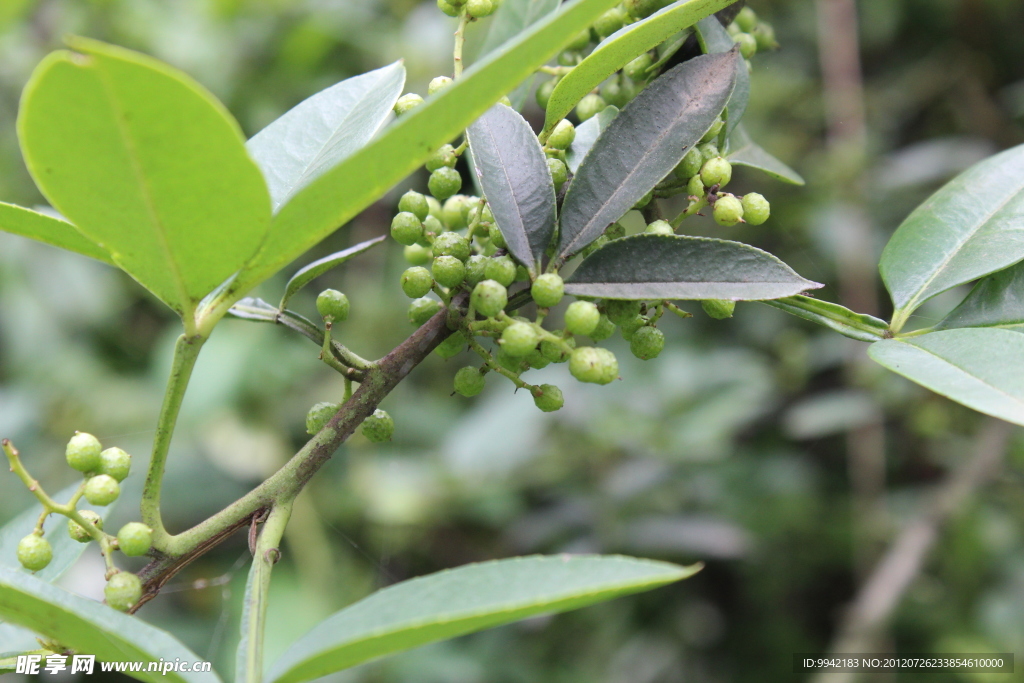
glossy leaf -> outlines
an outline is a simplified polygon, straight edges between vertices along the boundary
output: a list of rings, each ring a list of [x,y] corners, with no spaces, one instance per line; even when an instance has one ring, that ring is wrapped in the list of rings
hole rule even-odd
[[[744,60],[740,59],[736,61],[735,72],[736,76],[735,87],[727,104],[728,110],[727,133],[731,134],[740,122],[749,102],[750,92],[750,77]],[[697,23],[696,30],[698,39],[704,52],[710,54],[725,53],[729,52],[735,48],[735,43],[722,24],[716,16],[708,16]]]
[[[93,654],[101,661],[173,662],[177,659],[189,662],[203,661],[200,657],[167,633],[136,618],[117,611],[101,603],[78,596],[26,574],[0,566],[0,617],[29,629],[79,652]],[[131,674],[140,681],[176,681],[182,683],[211,683],[221,680],[213,673],[144,671]]]
[[[912,212],[896,231],[883,251],[879,270],[895,304],[894,325],[898,329],[909,314],[927,299],[951,288],[1006,268],[1024,259],[1024,145],[1000,153],[972,167],[948,183]]]
[[[523,619],[537,614],[566,611],[632,593],[648,590],[692,576],[701,566],[682,567],[666,563],[615,556],[564,556],[534,556],[474,564],[406,581],[384,589],[344,609],[324,621],[293,645],[273,667],[268,680],[278,683],[292,683],[308,680],[390,653]]]
[[[104,247],[118,265],[184,317],[190,315],[198,301],[241,267],[256,251],[268,228],[271,205],[261,173],[246,151],[238,124],[215,98],[187,76],[147,56],[79,37],[71,44],[83,55],[61,50],[50,55],[36,68],[24,92],[18,123],[22,151],[34,179],[52,205],[90,239]]]
[[[766,304],[833,330],[843,335],[860,341],[873,342],[886,338],[888,334],[888,324],[884,321],[869,315],[856,313],[838,304],[798,295],[764,302]]]
[[[823,286],[800,277],[784,263],[769,253],[741,243],[716,239],[684,236],[642,234],[611,241],[586,258],[566,282],[565,291],[571,294],[616,299],[687,299],[764,300],[790,296]]]
[[[294,274],[286,285],[279,307],[283,311],[291,297],[316,278],[326,273],[350,259],[367,251],[385,240],[385,235],[358,244],[320,259],[304,267]]]
[[[300,190],[367,143],[391,115],[393,106],[403,91],[406,72],[401,61],[340,82],[309,97],[263,129],[246,143],[246,147],[261,169],[269,189],[273,211],[277,210]]]
[[[958,307],[936,326],[936,330],[969,327],[1003,327],[1024,332],[1024,263],[1019,263],[1004,270],[993,274],[981,280]]]
[[[497,49],[547,15],[559,8],[559,0],[504,0],[489,21],[488,33],[477,56],[478,60]],[[516,111],[521,110],[529,94],[535,76],[531,75],[507,95]]]
[[[478,119],[467,131],[477,176],[510,253],[534,275],[539,271],[541,260],[554,234],[556,218],[555,191],[544,152],[528,122],[510,107],[498,103]]]
[[[614,73],[639,56],[686,28],[727,5],[734,0],[688,0],[674,3],[644,19],[625,26],[604,40],[584,59],[559,81],[550,96],[546,110],[543,134],[549,133],[559,121],[567,116],[581,99]]]
[[[83,235],[71,223],[49,215],[15,205],[0,202],[0,230],[25,237],[99,260],[109,264],[114,264],[108,253]]]
[[[933,391],[980,412],[1024,426],[1024,335],[1005,329],[976,328],[940,331],[904,339],[894,339],[878,342],[869,347],[869,356],[885,367]]]
[[[620,112],[604,131],[579,167],[565,196],[561,213],[561,233],[557,258],[564,260],[600,236],[607,226],[619,219],[676,166],[688,150],[697,143],[715,121],[732,91],[736,62],[743,63],[737,50],[729,54],[700,56],[675,67],[656,79]]]
[[[752,140],[743,126],[739,124],[733,131],[729,139],[730,146],[727,158],[734,165],[745,166],[759,170],[780,181],[795,185],[805,185],[805,179],[787,165],[770,154]]]
[[[609,105],[595,116],[591,117],[576,127],[574,140],[566,152],[567,166],[572,173],[576,173],[580,165],[595,143],[597,139],[604,130],[619,113],[619,109],[613,105]]]

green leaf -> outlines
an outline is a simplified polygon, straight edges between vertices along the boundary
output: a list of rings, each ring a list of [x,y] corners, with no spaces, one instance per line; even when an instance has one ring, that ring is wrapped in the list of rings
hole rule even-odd
[[[838,304],[799,295],[766,301],[764,303],[796,316],[823,326],[846,336],[860,341],[873,342],[886,338],[888,334],[888,324],[884,321],[869,315],[856,313]]]
[[[759,170],[780,181],[795,185],[805,185],[805,179],[787,165],[770,154],[752,140],[743,126],[739,124],[733,131],[729,139],[730,146],[727,158],[733,165],[741,165]]]
[[[888,369],[953,400],[980,412],[1024,426],[1024,335],[1009,330],[986,328],[972,328],[940,331],[909,338],[880,341],[868,348],[870,357]]]
[[[669,5],[643,20],[627,25],[614,33],[603,41],[582,61],[560,80],[552,92],[547,106],[542,136],[549,134],[556,124],[571,112],[578,102],[606,79],[631,61],[679,32],[727,5],[734,0],[687,0]]]
[[[495,219],[512,255],[534,275],[539,272],[541,261],[554,233],[556,220],[555,190],[544,152],[528,122],[510,107],[498,103],[467,129],[476,173]]]
[[[396,62],[390,65],[340,82],[315,94],[294,107],[254,136],[246,143],[246,147],[262,171],[268,186],[274,212],[307,185],[369,142],[391,114],[393,106],[403,91],[406,73],[402,62]]]
[[[729,54],[701,56],[674,67],[655,80],[622,110],[601,134],[575,175],[565,196],[561,213],[561,233],[558,258],[563,261],[601,235],[606,227],[620,218],[675,167],[689,149],[697,143],[715,121],[729,97],[733,87],[736,61],[743,63],[737,50]]]
[[[381,236],[363,242],[320,259],[304,267],[294,274],[287,284],[279,306],[279,310],[284,310],[289,300],[299,291],[313,280],[350,259],[367,251],[385,240],[387,236]]]
[[[616,299],[683,299],[762,300],[782,298],[824,286],[799,277],[791,268],[771,254],[742,243],[700,237],[641,234],[611,241],[586,258],[566,282],[565,291],[570,294]]]
[[[883,251],[879,269],[895,306],[893,329],[898,331],[909,316],[920,304],[935,295],[954,287],[1006,268],[1024,259],[1024,144],[984,160],[953,179],[912,212],[896,231]]]
[[[242,603],[242,613],[240,621],[240,639],[236,650],[235,683],[248,683],[262,680],[262,660],[264,631],[271,566],[255,557],[249,571]],[[251,647],[254,638],[258,641]]]
[[[37,67],[23,93],[18,123],[21,145],[30,173],[51,204],[87,237],[104,248],[123,269],[184,317],[190,317],[197,303],[253,256],[270,225],[270,201],[259,169],[246,152],[240,128],[216,99],[184,74],[146,56],[95,41],[75,38],[71,45],[83,54],[60,51],[51,54]]]
[[[583,160],[592,148],[599,136],[619,113],[619,109],[613,105],[609,105],[595,116],[591,117],[576,127],[574,140],[566,152],[567,166],[572,173],[576,173]]]
[[[971,327],[1000,327],[1024,331],[1024,263],[1019,263],[1011,267],[993,274],[981,280],[972,290],[960,305],[935,326],[935,330]]]
[[[487,35],[477,56],[478,60],[497,49],[535,23],[547,15],[557,10],[559,6],[559,0],[504,0],[491,18]],[[516,111],[521,110],[530,92],[530,87],[534,79],[533,74],[507,95]]]
[[[177,659],[191,663],[203,660],[169,634],[138,619],[117,611],[101,603],[78,596],[26,574],[0,566],[0,616],[82,653],[92,654],[101,661],[173,662]],[[209,683],[221,680],[213,673],[177,672],[143,671],[130,674],[139,680],[157,682],[176,681],[182,683]]]
[[[565,556],[527,557],[473,564],[406,581],[382,590],[334,614],[292,645],[274,666],[268,680],[278,683],[294,683],[315,678],[386,654],[516,621],[538,614],[567,611],[628,594],[648,590],[692,576],[701,566],[682,567],[666,563],[615,556]]]
[[[113,265],[110,255],[99,246],[81,234],[74,225],[58,218],[15,205],[0,202],[0,230],[25,237],[90,257]]]
[[[740,122],[749,102],[750,92],[750,78],[745,61],[740,59],[736,61],[735,71],[736,75],[735,86],[727,105],[728,109],[727,132],[730,135]],[[709,54],[726,53],[732,51],[735,47],[734,41],[716,16],[708,16],[697,23],[696,30],[698,39],[704,52]]]

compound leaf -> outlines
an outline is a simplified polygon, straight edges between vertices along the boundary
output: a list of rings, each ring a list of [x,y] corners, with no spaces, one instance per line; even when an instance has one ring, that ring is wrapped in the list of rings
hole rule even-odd
[[[0,230],[25,237],[99,260],[113,265],[110,255],[96,244],[81,234],[71,223],[52,216],[15,205],[0,202]]]
[[[367,251],[385,240],[385,235],[363,242],[320,259],[304,267],[294,274],[287,284],[278,309],[283,311],[291,297],[316,278],[322,275],[352,258]]]

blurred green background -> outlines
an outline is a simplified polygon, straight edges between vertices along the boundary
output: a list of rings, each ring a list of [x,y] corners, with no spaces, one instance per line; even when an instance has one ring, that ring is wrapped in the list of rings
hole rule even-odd
[[[578,384],[561,365],[530,373],[529,381],[557,383],[567,394],[563,411],[545,415],[495,376],[475,400],[451,395],[451,376],[470,357],[429,358],[384,404],[398,423],[394,442],[377,446],[356,435],[338,452],[299,500],[273,584],[268,637],[269,660],[325,615],[385,584],[471,561],[529,553],[606,552],[708,564],[694,579],[658,591],[551,618],[538,618],[375,662],[332,678],[339,681],[431,683],[626,682],[793,680],[792,652],[826,652],[850,601],[893,537],[922,508],[931,490],[976,450],[985,419],[865,362],[865,347],[759,304],[739,304],[733,320],[711,321],[692,304],[693,319],[664,322],[670,345],[656,362],[634,360],[620,338],[608,343],[620,358],[622,381],[606,387]],[[823,19],[835,0],[751,0],[750,5],[774,25],[783,49],[755,57],[748,127],[761,144],[807,177],[807,187],[789,187],[748,170],[737,171],[736,190],[759,190],[773,202],[773,217],[765,226],[722,229],[698,218],[687,230],[748,241],[778,254],[804,276],[827,284],[819,296],[885,316],[888,305],[874,269],[881,248],[904,215],[954,173],[1000,149],[1024,142],[1024,4],[1017,0],[862,0],[858,4],[864,99],[836,53],[852,25]],[[27,205],[42,203],[20,160],[14,128],[19,93],[36,63],[71,32],[145,51],[190,73],[226,102],[249,136],[306,96],[342,79],[404,57],[414,92],[449,70],[454,21],[419,0],[1,0],[0,5],[0,199]],[[126,275],[97,263],[0,232],[0,435],[14,439],[34,475],[55,491],[75,478],[63,462],[63,445],[76,428],[136,454],[136,468],[109,528],[137,517],[138,491],[177,328],[175,319]],[[316,347],[281,330],[228,319],[204,348],[175,440],[165,493],[167,526],[178,531],[227,504],[276,468],[304,441],[303,415],[313,402],[340,399],[342,381],[318,360]],[[1024,445],[1014,441],[997,476],[955,513],[876,644],[878,652],[1024,652]],[[182,572],[140,616],[173,632],[221,670],[230,673],[248,552],[242,533]],[[363,356],[378,357],[411,332],[397,278],[404,267],[400,247],[391,241],[318,282],[347,292],[354,305],[342,339]],[[400,190],[426,187],[418,174],[290,268],[385,231]],[[91,548],[62,584],[84,595],[102,597],[102,559]],[[905,673],[861,680],[1024,681],[1024,675]],[[0,477],[0,523],[29,504],[27,493],[7,475]],[[929,303],[916,319],[921,326],[956,305],[962,289]],[[270,301],[281,294],[280,277],[260,289]],[[312,315],[313,286],[294,305]],[[470,55],[486,29],[486,19],[470,38]],[[864,106],[864,127],[846,117]]]

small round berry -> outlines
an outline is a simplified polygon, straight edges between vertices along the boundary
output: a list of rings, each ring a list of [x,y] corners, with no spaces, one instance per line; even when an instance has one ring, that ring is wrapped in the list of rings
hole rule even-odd
[[[708,160],[704,163],[700,174],[702,181],[707,188],[717,184],[722,189],[730,182],[732,175],[732,166],[727,160],[719,156]]]
[[[544,358],[550,362],[557,363],[562,363],[568,361],[571,353],[575,346],[575,340],[571,338],[563,339],[562,344],[549,340],[542,341],[539,348],[540,352]]]
[[[130,471],[131,461],[131,455],[121,449],[116,447],[112,447],[101,452],[101,462],[97,470],[98,473],[110,475],[119,482],[123,481],[128,475]]]
[[[702,143],[697,148],[701,153],[705,162],[709,160],[720,156],[720,152],[718,147],[714,142]]]
[[[493,213],[489,205],[485,204],[481,212],[480,217],[480,221],[483,223],[493,224],[495,220]]]
[[[499,366],[517,375],[529,369],[529,364],[523,357],[513,356],[505,351],[504,348],[499,347],[499,351],[495,355],[494,360]]]
[[[443,256],[451,256],[461,261],[468,259],[471,253],[471,246],[467,238],[458,233],[449,231],[442,233],[436,237],[432,245],[432,252],[435,258]]]
[[[446,360],[459,354],[466,348],[466,341],[461,333],[453,333],[436,347],[435,351],[438,355]]]
[[[316,307],[319,313],[325,320],[329,319],[335,322],[342,322],[348,319],[350,308],[350,304],[346,295],[339,291],[332,289],[328,289],[321,292],[318,296],[316,302]]]
[[[688,182],[686,190],[688,195],[700,198],[706,198],[706,188],[700,176],[701,175],[694,175]]]
[[[452,231],[459,230],[467,226],[467,216],[469,212],[470,200],[466,195],[454,195],[446,200],[443,207],[441,218],[444,224]]]
[[[620,324],[620,333],[624,340],[631,341],[632,338],[635,332],[644,326],[647,325],[648,321],[645,317],[638,315],[633,318]]]
[[[725,123],[721,118],[718,118],[711,126],[701,139],[699,143],[705,144],[716,140],[724,127]]]
[[[628,92],[623,89],[621,80],[618,75],[614,75],[601,84],[599,92],[602,98],[609,104],[620,108],[625,106],[628,102],[630,98]]]
[[[22,538],[19,542],[17,548],[17,557],[22,566],[31,571],[39,571],[46,567],[52,559],[52,548],[49,542],[42,537],[33,533]]]
[[[516,321],[505,328],[500,339],[501,347],[509,356],[520,357],[526,356],[535,349],[540,340],[539,334],[534,326],[528,323]]]
[[[585,335],[589,335],[594,332],[600,322],[601,315],[596,305],[587,301],[575,301],[567,307],[564,318],[566,329],[572,334]]]
[[[469,16],[475,18],[481,18],[492,14],[495,8],[491,0],[468,0],[466,3],[466,11]]]
[[[152,545],[152,529],[147,525],[137,522],[128,522],[117,532],[118,546],[122,553],[128,556],[142,556],[149,552]]]
[[[595,329],[588,335],[594,342],[599,342],[611,337],[615,329],[615,324],[605,315],[601,315],[599,322]]]
[[[604,236],[611,240],[617,239],[625,236],[626,232],[625,227],[617,222],[610,225],[605,231]]]
[[[507,248],[507,244],[499,227],[494,223],[489,229],[489,238],[497,249]]]
[[[725,195],[718,198],[714,205],[713,214],[714,219],[720,226],[730,226],[735,225],[743,219],[744,213],[741,201],[735,197],[730,195]]]
[[[311,435],[318,433],[340,409],[341,404],[329,402],[319,402],[310,408],[306,416],[305,425],[307,433]]]
[[[470,256],[466,263],[466,275],[465,280],[470,286],[474,286],[482,280],[487,279],[486,271],[487,265],[493,260],[480,254],[475,254]]]
[[[725,300],[710,299],[701,301],[702,308],[709,317],[719,320],[730,318],[734,315],[735,301]]]
[[[689,179],[699,174],[705,160],[698,147],[694,147],[689,150],[674,170],[674,174],[681,180]]]
[[[411,301],[408,311],[408,317],[413,324],[419,326],[423,324],[437,313],[441,308],[441,303],[433,299],[425,298],[420,298]]]
[[[558,54],[557,59],[558,64],[562,66],[574,66],[582,60],[582,56],[578,51],[568,50],[564,50]]]
[[[107,604],[111,607],[123,612],[127,612],[140,600],[142,592],[140,579],[133,573],[121,571],[111,576],[105,587],[104,592]]]
[[[420,219],[413,213],[407,211],[403,211],[396,214],[392,220],[390,234],[399,243],[407,246],[418,242],[423,237],[423,225]]]
[[[399,98],[394,106],[394,112],[400,116],[424,103],[424,99],[419,95],[414,93],[407,93]]]
[[[550,364],[550,361],[544,357],[538,347],[524,357],[525,362],[532,368],[541,369]]]
[[[454,147],[450,144],[445,144],[434,153],[428,160],[425,165],[428,171],[432,172],[444,167],[452,168],[456,165],[458,157],[455,153]]]
[[[423,222],[423,234],[421,238],[417,243],[422,246],[431,246],[433,238],[446,231],[446,228],[440,219],[432,215],[428,215]]]
[[[758,24],[758,19],[756,13],[748,5],[739,11],[735,17],[734,22],[741,31],[748,32],[752,31]]]
[[[97,438],[89,433],[77,432],[69,441],[66,448],[66,461],[74,469],[83,473],[96,470],[100,466],[102,446]]]
[[[493,317],[499,314],[507,304],[507,289],[499,283],[493,280],[483,280],[475,286],[471,295],[471,304],[476,311],[485,317]]]
[[[410,189],[400,199],[398,203],[399,211],[412,213],[421,221],[425,220],[429,214],[430,208],[425,195]]]
[[[640,314],[640,302],[635,300],[607,300],[604,307],[607,316],[613,324],[619,325],[631,320]]]
[[[566,47],[567,50],[582,51],[591,44],[591,35],[589,29],[584,29],[578,33]]]
[[[369,440],[375,443],[379,443],[390,440],[393,436],[395,424],[392,417],[385,411],[381,409],[376,409],[373,414],[365,419],[362,424],[361,433]]]
[[[749,225],[761,225],[770,217],[770,204],[760,193],[747,193],[742,199],[743,218]]]
[[[108,475],[101,474],[91,477],[87,482],[84,491],[84,496],[91,505],[104,506],[108,505],[118,498],[120,491],[120,487],[116,479]]]
[[[443,90],[448,87],[453,83],[453,79],[446,76],[439,76],[432,79],[428,85],[428,95],[432,95]]]
[[[70,538],[81,543],[86,543],[93,540],[89,532],[81,525],[72,519],[68,519],[68,531]],[[85,519],[101,530],[103,529],[103,520],[101,516],[95,512],[90,510],[82,510],[78,513]]]
[[[562,392],[558,387],[550,384],[543,384],[536,388],[532,393],[535,404],[542,412],[553,412],[562,408],[564,404],[564,400]]]
[[[431,273],[435,281],[442,286],[450,288],[455,287],[462,283],[465,279],[466,273],[466,268],[464,263],[456,257],[447,255],[443,255],[435,258],[432,266]]]
[[[577,105],[575,109],[577,116],[581,122],[585,121],[598,114],[606,108],[607,104],[603,98],[599,95],[591,93],[583,97]]]
[[[424,296],[431,291],[433,284],[433,279],[429,271],[420,265],[406,269],[403,273],[400,280],[403,292],[410,298],[419,298]]]
[[[475,396],[481,392],[485,385],[485,375],[481,373],[477,367],[467,366],[460,369],[456,374],[454,380],[454,390],[459,394],[466,397],[470,397]]]
[[[570,372],[578,381],[600,384],[607,384],[615,380],[618,375],[618,364],[614,354],[607,349],[596,347],[582,347],[574,350],[570,358],[569,365]]]
[[[602,39],[611,35],[623,26],[627,18],[625,10],[617,5],[599,16],[593,25],[594,32]]]
[[[630,349],[634,356],[643,360],[647,360],[655,358],[660,354],[664,347],[665,343],[665,338],[663,333],[659,329],[649,326],[643,326],[634,333],[630,341]]]
[[[761,51],[773,50],[779,47],[773,27],[769,24],[765,22],[760,22],[752,32],[757,44],[758,50]]]
[[[563,150],[567,149],[571,145],[575,138],[575,128],[571,122],[566,119],[562,119],[554,128],[547,141],[547,145],[552,148]]]
[[[560,190],[568,178],[568,173],[566,165],[560,160],[556,158],[548,158],[546,162],[556,191]]]
[[[430,263],[432,256],[432,249],[428,247],[418,244],[404,246],[403,255],[406,261],[412,265],[417,266],[422,266]]]
[[[645,208],[653,199],[653,189],[639,199],[632,208],[638,210]]]
[[[451,17],[458,17],[460,12],[458,7],[454,6],[446,0],[437,0],[437,6],[442,12]]]
[[[670,223],[665,220],[658,220],[647,225],[645,232],[658,235],[674,235],[675,233]]]
[[[432,172],[428,180],[428,188],[432,195],[440,200],[444,200],[460,191],[462,184],[462,177],[455,169],[444,166]]]
[[[645,52],[628,63],[623,67],[622,72],[633,81],[645,81],[647,69],[653,64],[653,60],[649,52]]]
[[[542,109],[546,109],[550,97],[557,84],[556,80],[552,79],[541,83],[536,92],[535,96],[538,106]]]
[[[512,284],[515,280],[517,266],[513,260],[507,255],[488,259],[485,269],[485,279],[493,280],[506,287]]]
[[[757,39],[749,33],[740,33],[733,37],[734,42],[739,45],[741,54],[743,58],[748,60],[756,54],[758,47]]]
[[[531,288],[531,294],[535,303],[540,307],[545,308],[551,307],[557,305],[561,300],[564,294],[564,283],[561,277],[554,273],[546,273],[537,277]]]

